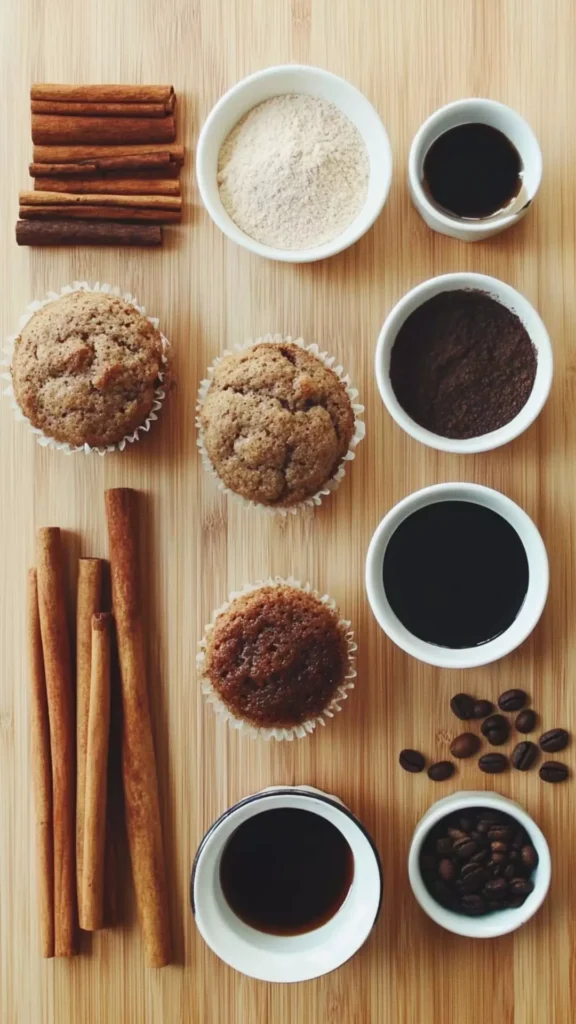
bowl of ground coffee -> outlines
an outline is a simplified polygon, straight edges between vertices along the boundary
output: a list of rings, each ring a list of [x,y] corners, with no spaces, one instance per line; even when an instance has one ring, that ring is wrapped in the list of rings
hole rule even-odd
[[[548,333],[539,315],[524,296],[502,281],[485,275],[470,273],[455,273],[432,278],[407,293],[392,310],[382,327],[376,348],[375,371],[381,396],[392,417],[411,437],[439,450],[464,454],[491,450],[516,438],[533,423],[547,400],[553,377],[553,355]]]

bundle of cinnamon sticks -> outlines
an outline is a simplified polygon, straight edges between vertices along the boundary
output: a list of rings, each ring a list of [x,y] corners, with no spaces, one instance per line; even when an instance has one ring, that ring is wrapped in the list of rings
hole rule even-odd
[[[29,168],[35,189],[20,192],[19,220],[16,226],[16,241],[21,245],[107,244],[156,246],[162,242],[161,225],[180,222],[182,205],[179,175],[184,159],[184,146],[176,144],[176,96],[172,86],[92,85],[83,86],[38,84],[31,88],[33,159]]]

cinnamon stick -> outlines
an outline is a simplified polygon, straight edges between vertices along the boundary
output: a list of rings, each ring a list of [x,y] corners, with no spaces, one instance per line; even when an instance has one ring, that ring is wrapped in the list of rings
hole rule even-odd
[[[53,811],[55,955],[68,957],[74,954],[77,920],[75,868],[75,737],[71,663],[65,599],[65,572],[60,530],[56,528],[41,528],[37,534],[37,568],[38,602],[46,682],[52,765]]]
[[[181,211],[129,206],[129,207],[114,207],[83,205],[54,205],[52,206],[25,206],[19,208],[19,218],[27,220],[79,220],[120,221],[134,223],[152,223],[156,224],[179,223],[181,219]]]
[[[125,145],[133,143],[150,143],[173,142],[176,137],[176,128],[174,115],[170,114],[160,118],[110,117],[95,117],[41,114],[31,114],[33,144],[98,144],[115,143]]]
[[[77,754],[76,805],[76,875],[80,925],[83,927],[82,882],[85,816],[85,800],[88,722],[90,702],[92,663],[92,616],[102,608],[102,588],[104,565],[103,560],[96,558],[80,558],[78,565],[76,626],[76,732]]]
[[[38,145],[33,147],[33,162],[38,163],[75,163],[89,160],[140,156],[153,153],[168,153],[179,164],[184,163],[185,147],[180,144],[149,144],[122,145],[110,145],[46,146]]]
[[[36,828],[37,876],[41,954],[45,958],[54,957],[54,863],[52,797],[52,771],[47,697],[38,603],[37,574],[35,569],[30,569],[28,575],[28,647],[31,684],[30,697],[30,714],[32,761],[35,798]]]
[[[143,103],[168,102],[174,94],[174,88],[170,85],[133,85],[111,84],[93,84],[85,85],[67,84],[37,83],[32,85],[30,95],[32,100],[53,100],[65,102],[139,102]]]
[[[77,102],[46,100],[32,100],[31,105],[31,114],[51,114],[77,116],[117,116],[140,117],[163,117],[173,112],[175,107],[174,99],[163,103],[84,102]]]
[[[39,191],[78,194],[139,195],[143,193],[150,195],[159,195],[180,196],[180,184],[178,180],[158,179],[148,179],[144,180],[126,178],[109,180],[98,178],[88,179],[64,179],[37,177],[35,183],[35,190]]]
[[[80,926],[88,932],[104,927],[104,882],[108,749],[110,722],[110,648],[112,616],[107,612],[92,615],[91,674],[86,759],[86,776],[82,884],[82,898],[80,904]]]
[[[138,497],[135,491],[121,488],[106,491],[105,499],[109,538],[113,605],[116,621],[122,692],[123,712],[122,764],[128,839],[138,908],[149,964],[157,967],[169,964],[171,955],[166,883],[156,765],[147,690],[145,637],[140,594],[138,539]]]
[[[75,163],[45,163],[38,162],[29,164],[29,172],[31,177],[76,175],[81,177],[93,174],[123,173],[127,170],[144,173],[178,173],[178,162],[172,154],[160,151],[156,153],[148,153],[106,158],[96,158]]]
[[[19,220],[16,224],[16,243],[21,246],[102,245],[154,247],[162,244],[162,230],[160,226],[151,224],[125,223],[113,221],[70,220]]]
[[[19,200],[21,206],[42,206],[67,205],[128,206],[153,207],[163,209],[181,209],[182,203],[181,197],[158,195],[115,195],[95,193],[91,194],[83,194],[36,191],[20,191]]]

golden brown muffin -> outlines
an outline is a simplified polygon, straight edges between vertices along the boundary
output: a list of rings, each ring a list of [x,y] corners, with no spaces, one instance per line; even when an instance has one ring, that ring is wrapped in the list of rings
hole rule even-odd
[[[290,585],[262,587],[233,601],[227,610],[218,616],[206,644],[205,672],[218,696],[233,715],[257,727],[291,728],[321,714],[330,703],[348,673],[349,659],[346,637],[336,613],[312,594]]]
[[[92,292],[74,292],[44,306],[32,316],[17,339],[12,365],[13,387],[16,401],[31,423],[49,437],[74,446],[88,445],[98,447],[116,444],[144,423],[152,409],[162,369],[162,342],[160,332],[135,308],[116,296]]]
[[[346,388],[335,373],[315,357],[295,344],[263,342],[239,352],[228,355],[217,364],[200,416],[205,449],[216,472],[226,486],[243,497],[270,506],[290,507],[317,493],[332,479],[347,451],[354,432],[354,413]]]

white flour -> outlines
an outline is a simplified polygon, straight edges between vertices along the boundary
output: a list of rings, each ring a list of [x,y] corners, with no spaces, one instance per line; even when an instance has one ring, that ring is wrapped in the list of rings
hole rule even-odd
[[[332,104],[306,95],[288,94],[272,98],[253,108],[231,131],[220,150],[218,165],[218,181],[221,200],[228,214],[240,229],[260,243],[283,249],[307,249],[334,239],[355,219],[366,198],[369,174],[369,161],[365,145],[356,127]]]

